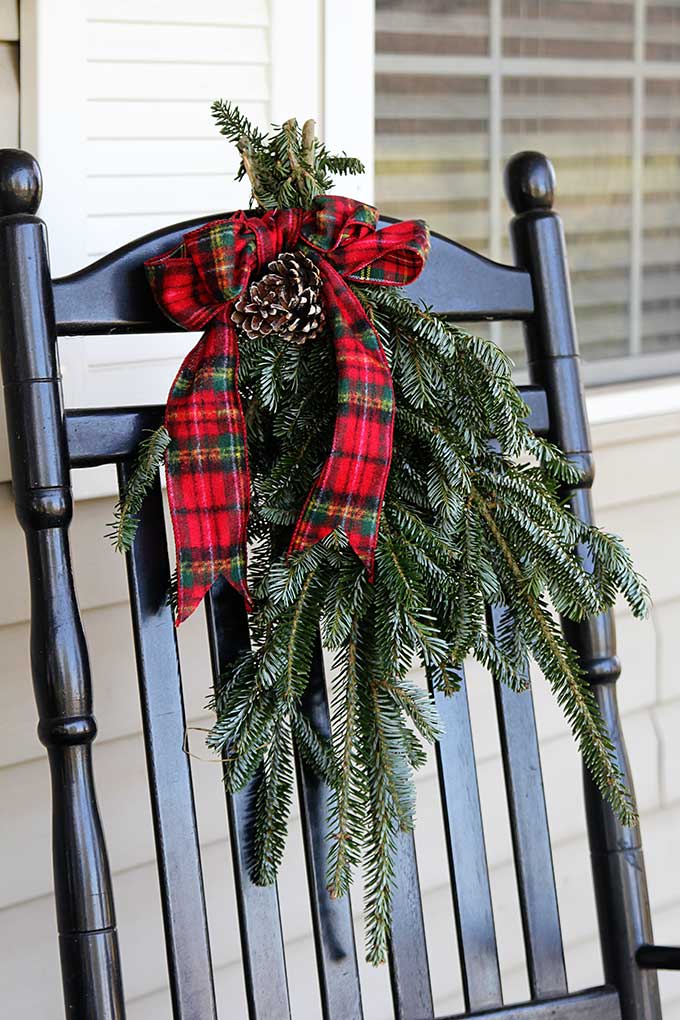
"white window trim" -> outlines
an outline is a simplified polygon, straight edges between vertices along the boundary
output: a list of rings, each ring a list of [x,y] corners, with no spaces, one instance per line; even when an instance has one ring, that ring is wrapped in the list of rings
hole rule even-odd
[[[20,144],[37,158],[43,171],[44,189],[39,215],[49,224],[50,255],[55,275],[63,275],[82,266],[86,260],[84,191],[85,169],[82,159],[85,117],[85,0],[69,0],[65,3],[56,3],[52,0],[22,0],[20,7]]]
[[[344,151],[361,159],[366,168],[366,174],[356,178],[343,178],[337,186],[340,192],[370,204],[374,203],[374,86],[375,46],[374,42],[375,4],[370,0],[325,0],[324,5],[323,89],[324,99],[324,140],[332,151]]]
[[[586,403],[591,426],[620,422],[628,422],[638,419],[645,419],[680,412],[680,376],[638,384],[604,387],[586,392]]]

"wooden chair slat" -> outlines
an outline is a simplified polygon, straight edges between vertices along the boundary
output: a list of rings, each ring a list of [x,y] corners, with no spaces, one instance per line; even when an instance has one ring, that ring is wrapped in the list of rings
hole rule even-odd
[[[621,1020],[621,1008],[617,991],[605,986],[574,993],[563,997],[548,999],[539,1002],[533,1001],[510,1006],[494,1010],[476,1012],[470,1015],[471,1020]],[[439,1020],[461,1020],[461,1014],[456,1014]]]
[[[393,916],[389,951],[390,973],[396,1020],[429,1020],[434,1016],[429,967],[414,837],[412,832],[398,832],[393,895]]]
[[[133,456],[141,439],[147,431],[157,428],[163,421],[164,407],[159,405],[98,409],[80,409],[68,410],[65,415],[66,433],[71,467],[89,467],[109,463],[118,463]],[[526,385],[518,387],[528,408],[527,423],[537,435],[547,436],[549,432],[549,420],[545,390],[537,386]]]
[[[169,570],[160,482],[155,483],[141,510],[136,539],[127,564],[141,705],[160,886],[174,1020],[217,1020],[199,845],[190,762],[185,750],[185,713],[174,623],[168,602]],[[128,478],[128,464],[119,465],[119,482],[123,489]]]
[[[457,930],[461,971],[466,1008],[473,1012],[500,1006],[503,1002],[494,923],[473,743],[465,678],[461,670],[461,690],[451,698],[435,691],[435,698],[445,734],[437,745],[437,761]]]
[[[244,790],[233,796],[226,795],[246,994],[250,1020],[291,1020],[283,937],[280,915],[277,885],[263,887],[255,885],[250,874],[252,800],[256,789],[254,780]],[[219,684],[219,678],[238,654],[249,647],[247,615],[242,597],[221,577],[206,597],[206,612],[214,682]]]
[[[145,279],[143,264],[145,260],[171,249],[180,243],[183,234],[207,222],[230,215],[226,213],[201,218],[172,226],[137,239],[74,274],[53,281],[57,332],[62,336],[174,331],[179,328],[164,317],[156,305]],[[533,313],[532,280],[524,270],[494,262],[438,234],[432,234],[432,245],[426,273],[405,290],[416,300],[423,300],[437,311],[443,312],[460,321],[472,321],[488,319],[524,319]],[[386,217],[380,223],[395,222]]]
[[[497,682],[495,692],[505,778],[528,972],[531,993],[534,998],[543,999],[566,993],[567,984],[559,914],[532,694],[530,690],[518,693]],[[490,625],[493,631],[508,625],[507,611],[493,607],[489,612]]]
[[[328,822],[330,803],[329,789],[305,762],[298,760],[297,769],[302,827],[323,1014],[324,1020],[345,1020],[350,1017],[362,1020],[363,1014],[350,896],[333,899],[327,890]],[[309,685],[302,699],[302,708],[319,733],[330,736],[330,722],[322,653],[319,641],[314,655]]]
[[[165,410],[164,406],[151,405],[131,408],[70,410],[65,412],[65,422],[70,464],[72,468],[97,466],[111,463],[115,464],[133,458],[140,442],[148,432],[157,429],[163,421]]]

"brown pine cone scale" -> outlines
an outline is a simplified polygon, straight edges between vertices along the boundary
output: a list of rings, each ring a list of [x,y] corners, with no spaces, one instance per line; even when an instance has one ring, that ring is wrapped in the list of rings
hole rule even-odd
[[[268,263],[262,276],[251,283],[235,302],[232,313],[232,322],[251,339],[274,334],[299,345],[319,336],[325,325],[325,315],[320,296],[321,280],[318,268],[313,261],[300,251],[282,253]]]

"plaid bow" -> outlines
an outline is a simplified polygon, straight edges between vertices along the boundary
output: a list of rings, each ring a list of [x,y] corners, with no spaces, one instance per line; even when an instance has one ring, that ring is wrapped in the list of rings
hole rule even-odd
[[[397,223],[377,231],[378,211],[348,198],[319,196],[310,212],[298,209],[268,211],[260,218],[240,212],[228,219],[211,222],[185,235],[179,248],[145,262],[147,275],[158,305],[169,318],[187,330],[205,329],[204,335],[183,362],[168,396],[165,421],[171,440],[167,455],[168,493],[177,554],[178,624],[189,616],[221,573],[250,603],[246,575],[246,545],[250,487],[244,418],[237,385],[238,337],[230,318],[233,301],[279,252],[302,246],[319,267],[327,319],[334,340],[338,378],[338,402],[332,450],[295,526],[288,553],[301,552],[340,527],[372,576],[380,513],[391,460],[394,407],[393,383],[380,342],[347,281],[401,286],[412,282],[422,270],[429,250],[428,228],[420,220]]]

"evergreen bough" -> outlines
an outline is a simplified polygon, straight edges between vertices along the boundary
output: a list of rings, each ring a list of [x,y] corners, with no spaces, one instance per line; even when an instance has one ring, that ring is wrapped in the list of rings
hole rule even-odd
[[[511,362],[495,345],[452,324],[391,288],[353,287],[378,333],[393,374],[396,403],[393,459],[382,512],[373,584],[340,531],[301,554],[287,559],[284,552],[291,529],[331,447],[336,405],[336,370],[331,339],[319,339],[302,348],[275,337],[242,342],[238,386],[246,409],[252,500],[249,530],[254,610],[250,617],[252,650],[240,656],[222,678],[211,702],[217,716],[207,743],[223,759],[226,785],[231,794],[256,781],[252,874],[257,884],[273,883],[283,856],[293,793],[295,752],[332,788],[327,886],[334,897],[345,894],[359,865],[364,870],[367,958],[375,964],[386,960],[397,832],[413,829],[415,812],[414,772],[426,761],[424,748],[442,735],[432,692],[456,695],[465,657],[474,656],[499,681],[521,691],[528,684],[527,660],[535,660],[563,709],[596,785],[624,824],[635,824],[635,808],[593,693],[554,614],[576,621],[607,611],[620,593],[636,618],[646,615],[649,595],[620,538],[577,520],[560,494],[579,481],[578,473],[557,448],[533,434],[524,422],[528,410],[511,379]],[[331,155],[314,137],[313,124],[289,121],[269,136],[259,132],[233,105],[219,101],[212,110],[224,136],[237,143],[243,160],[237,177],[250,176],[254,203],[264,208],[303,206],[331,187],[331,174],[362,172],[360,161]],[[115,535],[118,548],[130,548],[137,513],[167,446],[167,433],[161,428],[142,444],[135,471],[117,511]],[[318,733],[300,709],[320,628],[324,648],[332,651],[332,741]],[[416,659],[427,676],[427,692],[410,677]],[[487,606],[502,608],[499,625],[487,625]],[[591,564],[587,570],[575,549],[587,547]]]

